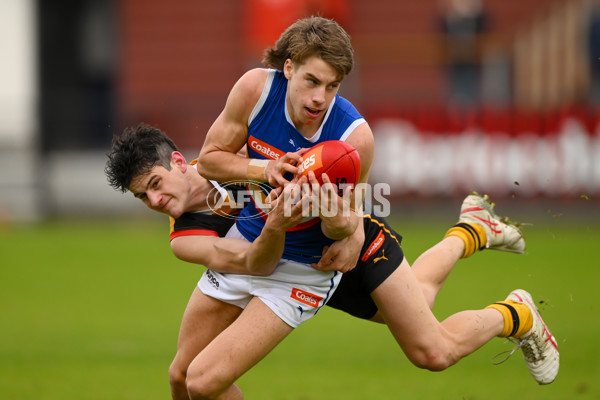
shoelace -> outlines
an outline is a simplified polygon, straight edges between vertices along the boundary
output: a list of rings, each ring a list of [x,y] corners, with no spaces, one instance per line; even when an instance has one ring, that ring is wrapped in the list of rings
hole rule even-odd
[[[507,350],[499,353],[492,357],[491,362],[492,364],[497,365],[503,363],[509,359],[514,353],[522,347],[524,342],[516,340],[517,339],[507,338],[507,340],[503,343],[507,343],[511,342],[517,345],[511,350]],[[505,357],[498,361],[495,361],[501,356],[505,354],[507,354]]]
[[[507,338],[507,341],[505,343],[511,342],[517,345],[511,350],[504,351],[497,354],[493,357],[491,361],[493,365],[498,365],[504,362],[510,358],[517,350],[522,349],[525,359],[529,362],[533,362],[540,361],[541,359],[542,352],[540,348],[534,338],[530,337],[530,338],[522,340],[511,338]],[[498,361],[495,360],[501,356],[505,354],[507,354],[505,357]]]

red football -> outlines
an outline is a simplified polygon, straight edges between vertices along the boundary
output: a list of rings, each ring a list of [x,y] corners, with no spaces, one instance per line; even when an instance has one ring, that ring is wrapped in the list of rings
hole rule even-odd
[[[326,173],[332,183],[336,184],[337,187],[343,189],[340,185],[355,185],[360,179],[361,166],[359,154],[355,148],[346,142],[337,140],[332,140],[319,143],[311,148],[302,156],[303,161],[299,166],[299,175],[303,176],[307,176],[309,171],[313,171],[320,184],[323,184],[321,174]]]

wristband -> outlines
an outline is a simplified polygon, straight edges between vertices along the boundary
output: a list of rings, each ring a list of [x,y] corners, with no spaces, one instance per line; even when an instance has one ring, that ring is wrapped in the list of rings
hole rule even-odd
[[[266,174],[266,169],[268,164],[270,160],[262,159],[251,159],[248,165],[247,170],[247,178],[251,180],[263,181],[267,181]]]

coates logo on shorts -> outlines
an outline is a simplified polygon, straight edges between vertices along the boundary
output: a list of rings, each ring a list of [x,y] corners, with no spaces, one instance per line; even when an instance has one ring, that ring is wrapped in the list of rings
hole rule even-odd
[[[290,297],[299,301],[311,307],[318,308],[320,302],[323,298],[308,292],[302,290],[297,288],[293,288]]]
[[[207,203],[209,208],[213,213],[227,218],[236,219],[250,219],[263,218],[271,209],[271,205],[267,203],[266,199],[272,188],[271,186],[266,183],[243,181],[244,180],[236,180],[223,183],[217,183],[211,180],[213,187],[209,192],[207,196]],[[254,215],[242,217],[238,216],[239,212],[249,203],[253,203],[260,212]]]

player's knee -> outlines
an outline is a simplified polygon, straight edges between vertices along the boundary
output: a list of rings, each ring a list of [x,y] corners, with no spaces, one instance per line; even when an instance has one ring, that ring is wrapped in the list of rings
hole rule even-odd
[[[210,383],[199,379],[188,379],[187,384],[187,389],[190,399],[198,400],[201,399],[217,399],[218,393],[211,387]]]
[[[408,355],[409,359],[415,366],[432,371],[441,371],[449,367],[454,363],[449,355],[445,352],[438,349],[421,349]]]
[[[221,384],[219,379],[215,379],[215,377],[209,377],[208,374],[203,373],[197,374],[188,374],[186,382],[188,393],[191,399],[195,400],[206,399],[206,400],[215,399],[226,389],[226,385]]]
[[[169,367],[169,383],[172,388],[186,388],[186,368],[182,368],[175,360]]]

